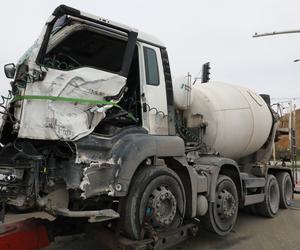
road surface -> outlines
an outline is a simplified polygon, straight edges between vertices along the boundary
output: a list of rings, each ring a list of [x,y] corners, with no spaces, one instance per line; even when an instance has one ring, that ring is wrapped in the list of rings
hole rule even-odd
[[[201,229],[196,237],[187,241],[173,249],[182,250],[197,250],[201,248],[201,250],[215,249],[250,250],[271,250],[283,249],[288,250],[300,249],[300,196],[298,193],[295,197],[295,206],[289,209],[280,211],[277,217],[273,219],[269,219],[241,212],[239,214],[236,226],[233,231],[228,236],[220,237],[207,232]],[[100,244],[99,242],[88,239],[83,235],[77,235],[79,236],[60,237],[56,238],[55,242],[43,250],[79,250],[83,249],[94,250],[105,250]],[[9,215],[7,223],[8,222],[19,220],[25,216],[19,215]],[[35,213],[35,216],[40,217],[44,217],[44,213]]]

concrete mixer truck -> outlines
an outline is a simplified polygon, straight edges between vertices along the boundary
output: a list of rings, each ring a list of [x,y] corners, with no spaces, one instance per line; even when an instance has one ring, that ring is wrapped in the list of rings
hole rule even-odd
[[[234,227],[239,209],[252,206],[258,214],[268,217],[274,217],[280,208],[287,208],[293,194],[293,183],[290,170],[284,167],[272,166],[268,164],[276,134],[278,115],[271,109],[269,100],[244,87],[217,82],[191,85],[184,76],[172,82],[167,50],[163,43],[154,37],[127,26],[62,5],[57,8],[49,18],[40,36],[17,64],[7,64],[4,69],[7,77],[11,79],[10,97],[3,98],[2,111],[0,166],[0,198],[3,220],[5,207],[11,206],[20,211],[42,210],[61,218],[83,218],[92,223],[101,223],[133,240],[142,240],[149,231],[162,233],[183,228],[192,221],[197,221],[211,231],[221,235],[227,235]]]

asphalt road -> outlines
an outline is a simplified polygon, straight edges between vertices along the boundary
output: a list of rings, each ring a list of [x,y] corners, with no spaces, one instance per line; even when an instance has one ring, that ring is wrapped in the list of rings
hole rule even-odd
[[[282,249],[289,250],[300,249],[300,194],[295,195],[295,204],[292,208],[285,210],[281,210],[276,218],[272,219],[269,219],[241,212],[239,214],[237,223],[233,231],[228,235],[224,237],[219,237],[200,229],[198,235],[175,248],[179,250],[218,249],[249,250],[255,250],[259,249],[266,250],[271,250]],[[90,250],[105,250],[101,246],[99,242],[87,238],[83,235],[76,235],[78,236],[63,237],[59,237],[48,247],[43,250],[79,250],[83,249]],[[8,222],[18,220],[23,217],[22,216],[9,215]],[[43,214],[34,214],[38,217],[43,217]]]

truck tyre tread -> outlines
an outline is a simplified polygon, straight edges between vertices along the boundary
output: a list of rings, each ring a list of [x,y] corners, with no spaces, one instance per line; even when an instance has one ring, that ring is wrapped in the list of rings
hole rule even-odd
[[[280,202],[279,204],[280,208],[285,209],[287,209],[290,205],[290,200],[292,199],[293,193],[293,185],[291,177],[289,173],[285,172],[280,172],[276,174],[277,181],[278,181],[280,196]]]
[[[228,176],[224,175],[219,175],[216,186],[216,192],[218,192],[219,187],[222,186],[227,189],[231,191],[231,195],[234,197],[235,201],[235,206],[234,213],[230,219],[229,220],[227,225],[222,225],[222,223],[215,213],[216,205],[216,204],[218,197],[216,197],[216,201],[214,203],[210,202],[208,210],[205,216],[201,218],[200,219],[201,223],[202,221],[206,230],[217,234],[222,236],[228,234],[233,228],[236,222],[236,220],[238,212],[238,195],[236,186],[232,179]],[[217,193],[216,196],[218,195]]]
[[[280,195],[279,192],[279,188],[277,180],[274,175],[270,174],[267,177],[267,182],[265,188],[265,199],[262,203],[256,204],[256,210],[259,215],[266,217],[271,218],[275,217],[278,211],[279,207],[279,199]]]

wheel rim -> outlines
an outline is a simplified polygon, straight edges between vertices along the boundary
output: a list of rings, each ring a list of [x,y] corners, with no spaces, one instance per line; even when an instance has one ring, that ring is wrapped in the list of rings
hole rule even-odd
[[[235,212],[236,206],[236,202],[233,195],[226,190],[224,188],[218,196],[217,203],[217,211],[218,215],[222,220],[227,219],[233,216]]]
[[[147,237],[156,237],[156,233],[160,233],[180,227],[185,216],[186,199],[184,187],[178,175],[169,168],[157,166],[158,167],[147,167],[142,169],[135,175],[129,190],[128,196],[123,207],[122,231],[125,236],[135,240],[141,240]],[[157,211],[157,204],[161,198],[163,202],[158,207],[161,207],[160,211],[164,218],[172,219],[171,223],[163,221],[163,224],[154,216],[160,216],[160,214],[156,215]],[[175,208],[175,217],[171,214]],[[157,221],[157,227],[155,224]]]
[[[144,221],[150,224],[154,227],[166,227],[170,225],[173,221],[175,217],[177,209],[177,203],[175,195],[166,186],[160,186],[155,189],[154,189],[149,197],[148,202],[146,208]]]
[[[292,199],[293,193],[293,186],[291,181],[290,176],[286,176],[288,177],[285,180],[285,190],[284,188],[285,192],[284,195],[287,205],[290,205]]]
[[[216,225],[220,231],[225,232],[229,231],[233,226],[234,225],[237,213],[237,208],[238,206],[236,198],[235,198],[233,190],[229,187],[225,188],[223,188],[218,191],[214,208],[214,218]]]
[[[278,210],[279,200],[279,194],[278,187],[277,187],[275,182],[272,182],[271,186],[270,184],[269,193],[269,198],[270,206],[272,213],[276,214]]]

